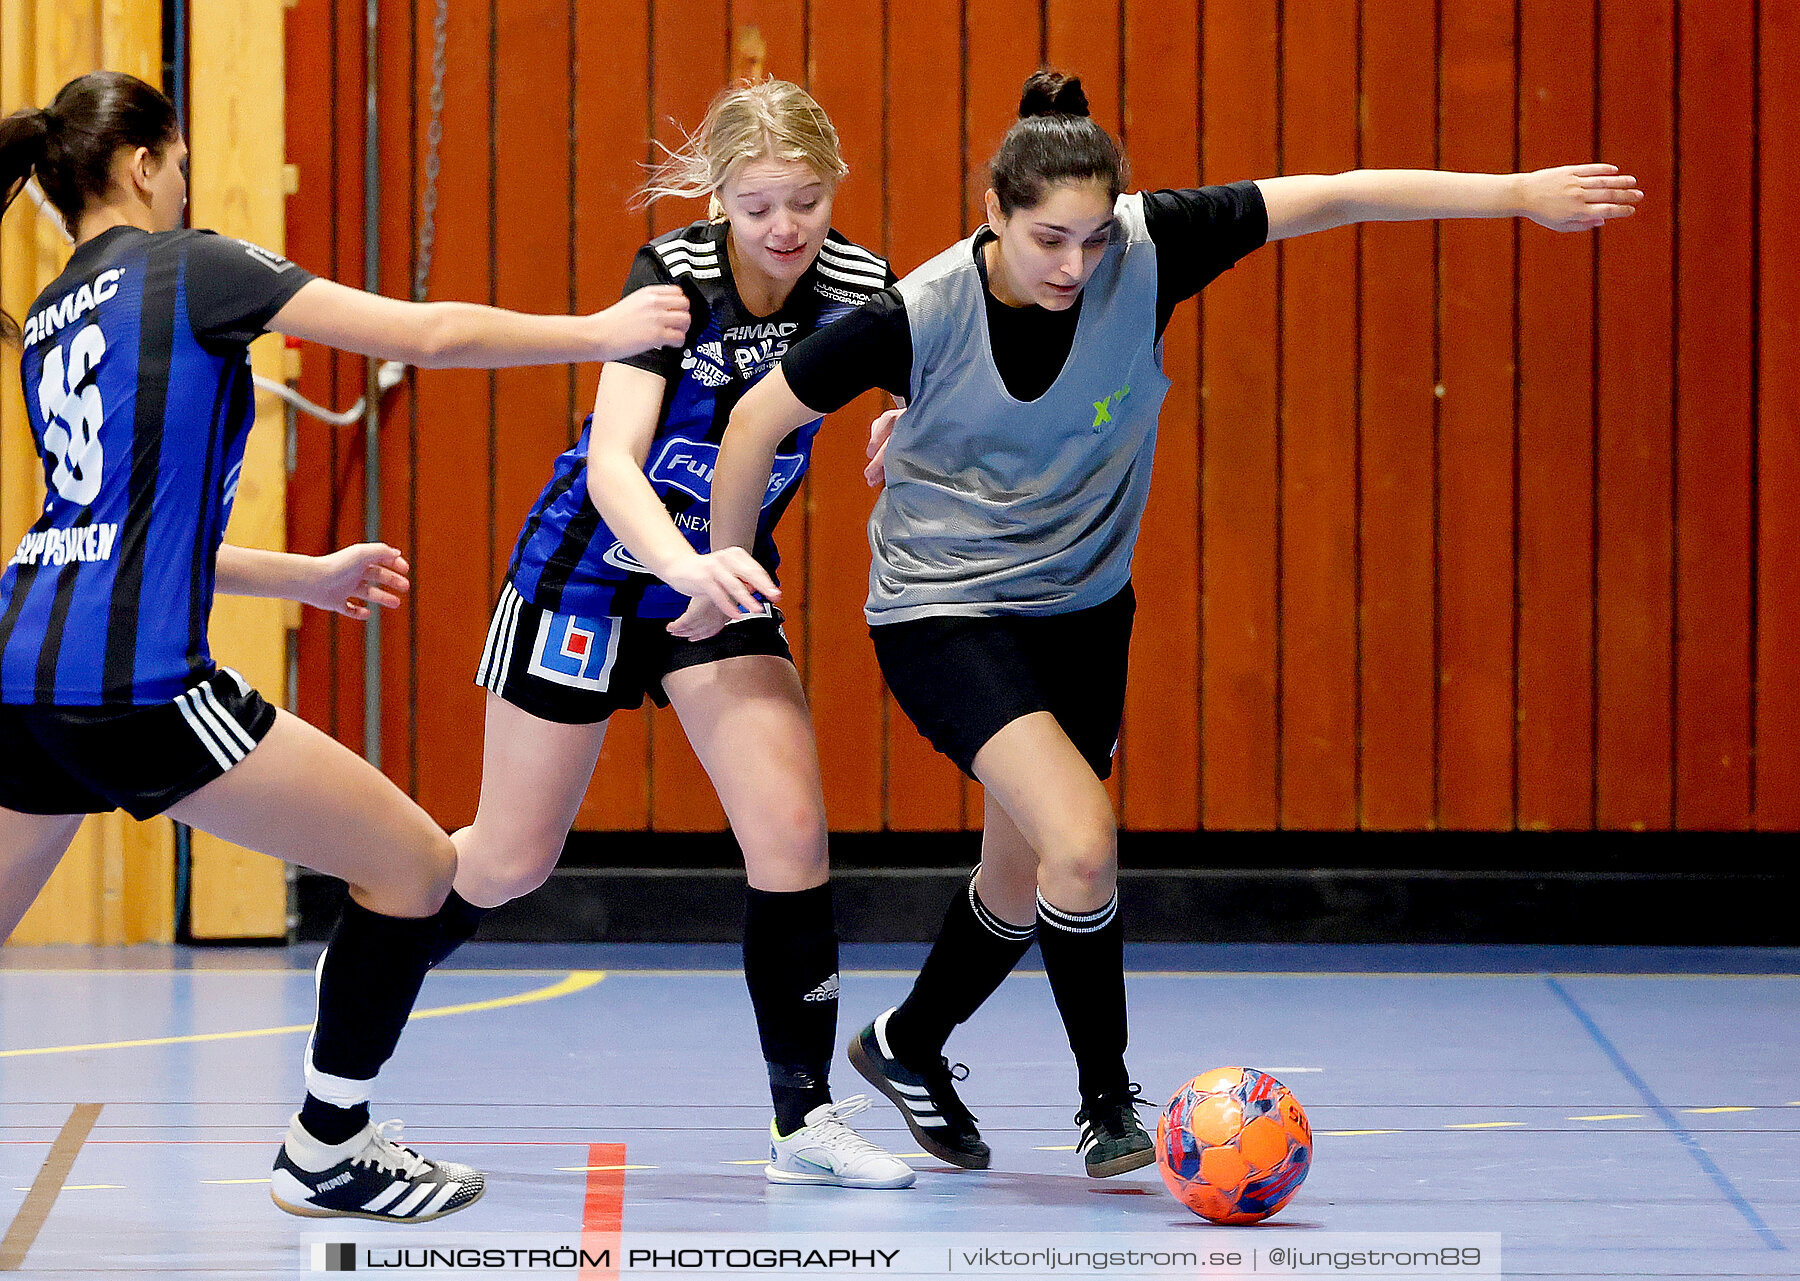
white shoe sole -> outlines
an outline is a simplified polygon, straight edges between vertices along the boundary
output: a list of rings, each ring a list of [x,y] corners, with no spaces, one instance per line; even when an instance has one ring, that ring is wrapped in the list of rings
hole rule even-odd
[[[905,1175],[883,1180],[853,1180],[833,1174],[781,1170],[771,1163],[764,1167],[765,1178],[772,1183],[794,1185],[834,1186],[863,1189],[898,1189],[911,1186],[916,1178],[916,1172],[908,1170]]]

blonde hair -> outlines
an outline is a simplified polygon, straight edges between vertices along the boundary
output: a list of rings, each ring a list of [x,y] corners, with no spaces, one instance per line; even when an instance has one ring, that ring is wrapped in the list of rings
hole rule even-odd
[[[735,168],[746,162],[765,159],[802,162],[833,187],[849,172],[841,157],[838,133],[823,110],[805,90],[792,83],[772,78],[755,82],[741,81],[729,86],[713,99],[698,129],[656,166],[635,202],[639,207],[662,197],[696,198],[710,195],[709,218],[717,221],[725,215],[716,194]]]

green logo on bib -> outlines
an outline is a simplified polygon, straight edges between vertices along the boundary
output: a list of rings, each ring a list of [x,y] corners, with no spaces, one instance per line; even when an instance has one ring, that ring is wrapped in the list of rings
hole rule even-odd
[[[1127,384],[1104,399],[1093,402],[1096,413],[1092,426],[1096,429],[1112,421],[1112,409],[1119,404],[1130,394],[1131,388]]]

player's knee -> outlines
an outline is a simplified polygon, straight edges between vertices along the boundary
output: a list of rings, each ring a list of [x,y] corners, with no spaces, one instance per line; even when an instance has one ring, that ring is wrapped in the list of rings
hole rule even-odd
[[[790,805],[769,807],[756,817],[753,831],[736,832],[754,883],[768,882],[771,887],[798,889],[822,883],[829,875],[827,824],[823,813],[818,806],[803,802]]]
[[[1083,819],[1068,824],[1043,856],[1041,875],[1065,887],[1065,892],[1076,891],[1084,901],[1110,896],[1117,874],[1117,827],[1109,814],[1102,818]]]

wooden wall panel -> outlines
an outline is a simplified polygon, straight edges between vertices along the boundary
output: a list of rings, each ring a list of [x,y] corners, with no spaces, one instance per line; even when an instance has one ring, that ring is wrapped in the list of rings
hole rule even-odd
[[[904,91],[889,93],[889,143],[885,175],[887,250],[897,272],[904,275],[964,236],[964,207],[967,194],[964,141],[969,116],[964,101],[965,71],[961,59],[963,5],[961,0],[920,0],[915,4],[887,6],[888,81]],[[885,726],[884,826],[899,830],[951,830],[979,820],[979,807],[967,806],[961,772],[931,748],[889,696],[883,699],[878,712]],[[949,103],[957,104],[951,120],[944,119]]]
[[[1750,0],[1684,0],[1680,12],[1676,298],[1675,581],[1675,826],[1685,829],[1745,829],[1751,817],[1753,435],[1754,325],[1755,4]]]
[[[883,826],[883,724],[871,711],[881,706],[882,683],[862,614],[868,583],[866,522],[874,495],[861,480],[869,422],[890,403],[878,392],[865,396],[826,420],[816,441],[810,477],[801,496],[808,519],[806,547],[785,531],[780,540],[790,559],[804,553],[808,568],[806,682],[818,737],[832,746],[824,780],[827,816],[834,830],[873,831]],[[881,253],[887,236],[881,177],[886,143],[885,76],[871,71],[885,66],[886,37],[879,0],[818,0],[810,6],[810,48],[832,56],[812,59],[809,68],[810,90],[833,120],[850,173],[834,202],[833,225],[853,240]]]
[[[1673,763],[1672,722],[1672,469],[1673,253],[1676,200],[1674,153],[1674,6],[1671,0],[1642,0],[1600,6],[1600,140],[1603,155],[1626,158],[1647,192],[1658,192],[1625,227],[1602,234],[1597,479],[1597,824],[1603,828],[1667,828],[1672,820]]]
[[[117,812],[88,818],[35,903],[5,942],[12,945],[68,943],[109,944],[170,941],[174,930],[174,825],[164,818],[141,824]],[[47,103],[66,80],[102,65],[160,84],[161,12],[156,0],[98,0],[74,5],[57,0],[0,0],[0,113]],[[26,421],[15,351],[0,352],[0,546],[10,549],[42,508],[42,471]],[[32,299],[67,263],[68,241],[60,222],[40,214],[29,196],[20,197],[0,237],[0,304],[16,319],[22,319]]]
[[[1202,528],[1202,823],[1210,828],[1269,829],[1278,826],[1280,813],[1278,656],[1280,651],[1277,550],[1280,544],[1278,411],[1279,291],[1276,252],[1263,249],[1227,273],[1203,294],[1202,391],[1202,470],[1199,493]],[[1278,6],[1272,0],[1238,6],[1208,6],[1202,15],[1202,179],[1212,183],[1270,176],[1280,171]]]
[[[1436,819],[1435,457],[1436,453],[1436,227],[1426,223],[1369,224],[1361,229],[1359,431],[1360,652],[1359,825],[1379,829],[1424,829]],[[1432,168],[1436,166],[1437,64],[1435,0],[1365,0],[1362,16],[1362,165],[1371,168]]]
[[[1123,823],[1138,830],[1184,830],[1199,821],[1199,638],[1193,623],[1198,614],[1200,522],[1194,499],[1199,479],[1199,303],[1180,305],[1164,334],[1164,370],[1173,382],[1159,424],[1155,480],[1139,543],[1154,553],[1137,557],[1133,579],[1140,603],[1132,641],[1132,663],[1121,749],[1124,778]],[[1182,0],[1169,7],[1126,4],[1124,59],[1136,72],[1126,78],[1122,138],[1133,163],[1133,186],[1144,189],[1193,187],[1199,180],[1198,1]]]
[[[282,76],[282,0],[197,0],[192,9],[190,136],[193,151],[190,214],[193,224],[252,241],[279,253],[285,250],[282,176],[284,95]],[[191,847],[189,926],[195,938],[285,938],[287,931],[286,867],[279,861],[195,831]],[[286,629],[297,608],[284,602],[221,596],[216,600],[208,630],[212,651],[218,662],[234,667],[273,703],[284,704],[287,679]],[[246,448],[227,539],[241,545],[285,549],[285,444],[280,403],[266,393],[257,393],[257,423]],[[286,364],[281,339],[270,335],[251,346],[252,366],[265,378],[283,378]],[[256,78],[233,74],[231,68],[263,67]]]
[[[1593,821],[1594,657],[1593,595],[1594,551],[1593,493],[1595,420],[1595,263],[1599,237],[1562,235],[1534,226],[1519,228],[1518,524],[1518,720],[1516,765],[1519,827],[1538,830],[1586,828]],[[1519,164],[1528,169],[1595,159],[1594,1],[1526,0],[1520,10]],[[1622,227],[1602,234],[1629,237],[1634,228]]]
[[[1754,813],[1758,828],[1800,829],[1800,663],[1794,660],[1800,645],[1800,475],[1800,278],[1793,269],[1791,246],[1800,242],[1800,209],[1788,196],[1800,183],[1800,130],[1793,127],[1794,103],[1800,103],[1800,7],[1764,4],[1759,11],[1757,252],[1757,490]]]
[[[1800,620],[1791,609],[1800,454],[1787,447],[1795,301],[1768,249],[1787,228],[1779,178],[1792,175],[1792,12],[1743,0],[1482,4],[1474,0],[1369,0],[1155,8],[1128,0],[924,0],[673,0],[655,5],[532,3],[453,7],[445,173],[433,294],[588,309],[610,302],[636,244],[700,210],[669,201],[647,214],[624,210],[650,136],[672,145],[731,74],[771,73],[806,82],[838,120],[855,174],[839,195],[838,225],[910,270],[980,221],[985,163],[1014,115],[1020,81],[1044,58],[1082,73],[1097,118],[1123,131],[1142,187],[1365,166],[1491,168],[1609,159],[1640,175],[1650,196],[1641,215],[1594,238],[1505,223],[1371,226],[1256,253],[1171,323],[1164,361],[1174,379],[1137,580],[1144,610],[1114,791],[1129,827],[1800,827],[1800,683],[1789,678]],[[466,683],[518,518],[592,395],[593,368],[512,375],[427,374],[390,403],[384,493],[396,542],[413,538],[418,592],[384,649],[388,764],[445,823],[472,814],[481,696]],[[782,529],[791,634],[816,708],[833,822],[843,829],[941,830],[978,824],[981,801],[882,694],[859,614],[867,494],[857,474],[869,403],[827,423],[807,492]],[[298,0],[289,56],[309,62],[294,101],[333,125],[298,148],[295,253],[348,279],[360,278],[360,10],[339,0]],[[672,716],[617,718],[581,826],[716,829],[724,819]],[[416,193],[384,215],[384,272],[398,291],[415,224],[432,6],[414,3],[382,47],[408,74],[382,91],[385,160]],[[306,431],[293,507],[296,544],[318,551],[356,535],[362,498],[357,432]],[[302,708],[354,746],[360,742],[360,629],[319,617],[302,630]],[[341,405],[359,394],[362,363],[307,353],[302,385]]]
[[[1354,229],[1343,228],[1282,243],[1281,421],[1281,822],[1286,828],[1341,829],[1356,825],[1357,649],[1357,241]],[[1290,173],[1333,173],[1356,168],[1358,111],[1357,6],[1353,0],[1292,0],[1282,12],[1282,169]]]
[[[637,248],[649,237],[650,213],[630,210],[650,156],[649,23],[647,7],[624,0],[576,6],[575,112],[576,198],[574,205],[576,310],[589,313],[609,306],[617,299]],[[611,720],[593,781],[576,822],[583,829],[643,829],[649,822],[649,749],[647,720],[642,716],[620,716]],[[592,363],[577,368],[574,408],[579,415],[591,410],[600,367]]]
[[[499,583],[494,567],[518,530],[494,513],[494,450],[520,422],[514,415],[497,411],[494,375],[484,371],[444,370],[410,374],[417,441],[412,468],[417,504],[409,516],[415,587],[406,606],[413,644],[423,657],[415,722],[420,764],[417,798],[440,822],[453,830],[472,821],[479,792],[484,693],[472,683]],[[488,302],[496,300],[493,188],[498,137],[489,127],[494,74],[489,7],[453,3],[446,33],[446,86],[432,263],[427,284],[428,298]],[[417,55],[406,64],[412,83],[425,83],[420,103],[428,122],[433,5],[419,5],[415,23]],[[359,159],[361,141],[345,141],[339,154]],[[390,434],[407,428],[390,412],[386,422]],[[423,127],[407,122],[407,135],[423,141]]]
[[[664,146],[679,147],[683,130],[697,130],[709,102],[724,84],[730,69],[729,9],[724,0],[678,0],[653,6],[651,81],[655,136]],[[651,770],[651,822],[654,829],[669,831],[721,830],[726,826],[723,811],[671,708],[650,712]],[[706,215],[703,202],[659,201],[652,209],[653,232],[659,233]],[[804,575],[790,572],[786,578],[801,578],[801,596]],[[791,545],[796,530],[784,531]]]
[[[1440,383],[1443,388],[1438,448],[1439,824],[1452,828],[1506,829],[1513,821],[1514,646],[1513,631],[1515,225],[1511,220],[1445,222],[1440,229]],[[1442,0],[1440,164],[1447,169],[1509,173],[1514,167],[1515,35],[1512,11],[1478,0]]]

